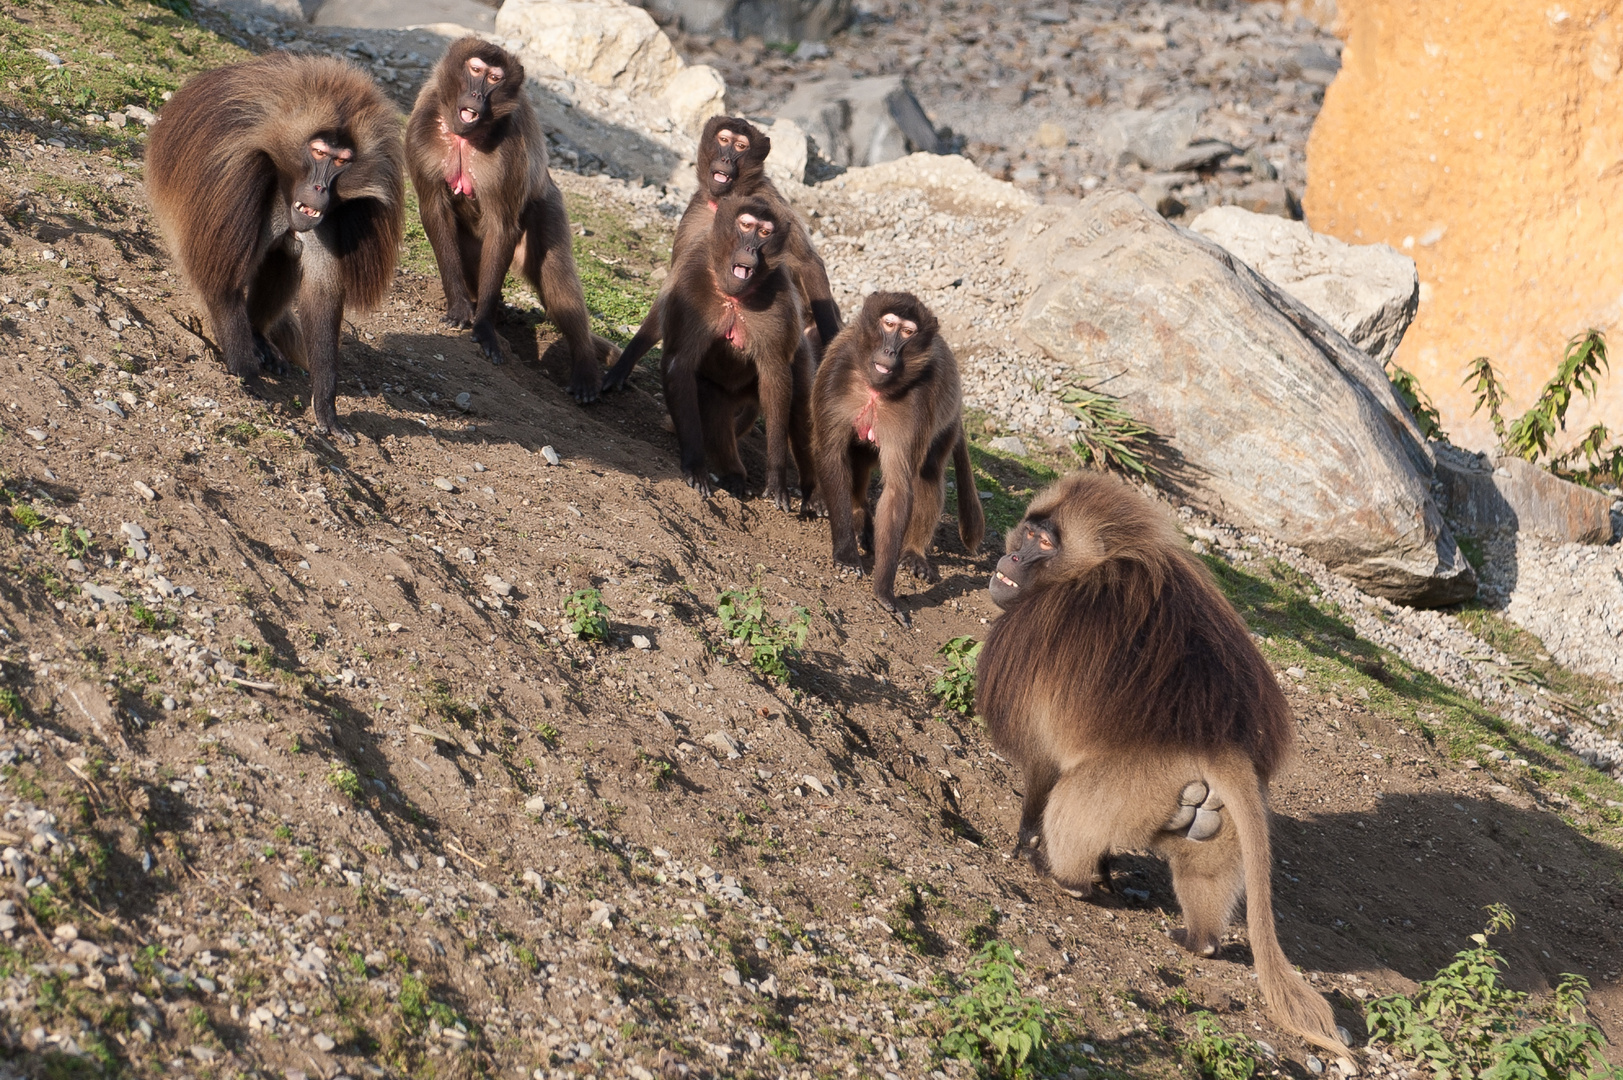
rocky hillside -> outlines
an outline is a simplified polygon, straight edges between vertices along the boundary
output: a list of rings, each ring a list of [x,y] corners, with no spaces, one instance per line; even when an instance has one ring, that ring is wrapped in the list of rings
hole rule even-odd
[[[562,356],[530,297],[513,293],[508,338],[536,343],[519,364],[493,370],[465,337],[440,332],[438,283],[417,234],[386,307],[345,327],[339,409],[360,445],[340,450],[312,434],[303,378],[239,386],[187,327],[193,307],[156,242],[141,190],[141,117],[186,75],[263,42],[138,1],[1,3],[0,368],[0,862],[0,1076],[237,1076],[970,1077],[983,1067],[944,1052],[965,1014],[953,1000],[990,994],[972,959],[989,940],[1018,950],[1017,990],[1045,1010],[1050,1074],[1187,1076],[1197,1023],[1214,1021],[1275,1076],[1324,1068],[1263,1013],[1242,928],[1214,959],[1191,958],[1165,936],[1179,918],[1164,865],[1136,854],[1120,860],[1113,896],[1079,903],[1006,858],[1022,780],[935,691],[950,638],[985,635],[989,554],[961,552],[943,529],[942,582],[907,597],[914,625],[905,631],[873,605],[867,584],[832,572],[825,529],[754,501],[700,500],[680,481],[650,374],[588,411],[562,393]],[[1297,714],[1302,753],[1276,787],[1276,902],[1284,945],[1362,1044],[1364,1001],[1429,976],[1501,902],[1522,918],[1503,944],[1516,985],[1542,991],[1568,970],[1592,979],[1595,1022],[1618,1031],[1620,787],[1580,758],[1511,720],[1510,696],[1589,717],[1616,687],[1572,674],[1491,612],[1469,615],[1516,683],[1488,705],[1403,658],[1462,646],[1450,628],[1325,585],[1312,564],[1272,543],[1183,511],[1186,527],[1262,641]],[[562,173],[599,330],[636,322],[667,253],[670,225],[656,190]],[[995,529],[1011,525],[1032,490],[1076,460],[1067,451],[991,449],[1008,424],[990,412],[973,417],[977,479]],[[722,619],[723,593],[756,589],[762,607],[743,624]],[[804,630],[804,644],[779,658],[739,639]],[[1379,1048],[1360,1057],[1370,1075],[1410,1075]]]

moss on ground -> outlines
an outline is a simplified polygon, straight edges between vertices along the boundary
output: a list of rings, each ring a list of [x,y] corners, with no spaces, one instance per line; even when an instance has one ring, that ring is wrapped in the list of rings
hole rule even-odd
[[[137,0],[7,0],[0,4],[0,107],[35,126],[41,138],[73,136],[84,141],[91,150],[106,149],[121,157],[139,158],[145,128],[134,120],[122,131],[86,119],[87,114],[107,115],[133,104],[157,112],[165,97],[192,74],[249,57],[250,53],[193,19],[184,0],[172,0],[168,5]]]

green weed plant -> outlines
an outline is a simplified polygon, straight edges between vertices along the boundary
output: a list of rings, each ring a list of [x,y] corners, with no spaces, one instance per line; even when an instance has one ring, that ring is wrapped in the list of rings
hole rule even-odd
[[[1548,999],[1536,1003],[1529,994],[1507,988],[1499,981],[1505,959],[1489,946],[1489,937],[1514,927],[1515,917],[1507,907],[1491,904],[1485,931],[1470,936],[1474,946],[1461,952],[1411,996],[1393,995],[1379,998],[1368,1004],[1366,1020],[1372,1043],[1383,1042],[1433,1072],[1437,1080],[1621,1080],[1623,1071],[1608,1064],[1600,1053],[1605,1040],[1599,1028],[1588,1022],[1584,999],[1590,984],[1581,976],[1564,973]]]
[[[564,611],[571,632],[578,640],[605,642],[609,635],[608,608],[603,602],[600,591],[594,588],[576,590],[565,602]]]
[[[937,652],[946,658],[946,671],[933,683],[932,692],[940,698],[945,707],[966,716],[973,712],[976,686],[976,667],[983,643],[970,636],[961,636],[950,639]]]
[[[1189,1058],[1201,1075],[1214,1080],[1251,1080],[1258,1068],[1256,1043],[1246,1035],[1226,1032],[1210,1012],[1199,1012],[1192,1021],[1196,1032],[1185,1048]]]
[[[1473,416],[1485,409],[1504,453],[1540,464],[1557,475],[1592,487],[1604,480],[1623,485],[1623,441],[1615,440],[1604,424],[1595,423],[1570,450],[1552,456],[1551,446],[1557,432],[1565,430],[1567,412],[1578,394],[1591,401],[1598,395],[1602,377],[1609,372],[1609,361],[1604,332],[1592,328],[1568,341],[1561,364],[1543,387],[1533,405],[1520,416],[1508,422],[1504,412],[1509,398],[1488,356],[1479,357],[1470,364],[1464,385],[1470,386],[1476,401]]]
[[[1036,1075],[1045,1049],[1051,1041],[1047,1030],[1053,1021],[1042,1001],[1022,992],[1017,978],[1024,968],[1010,945],[995,939],[983,944],[965,974],[969,986],[944,1006],[950,1026],[941,1041],[941,1053],[977,1065],[982,1076],[1011,1080],[1025,1080]]]
[[[806,642],[810,625],[808,609],[798,606],[793,607],[788,621],[780,623],[767,612],[765,599],[757,584],[745,591],[727,590],[718,597],[717,614],[725,633],[749,650],[749,661],[756,671],[779,682],[787,682],[790,675],[787,663]]]
[[[1084,462],[1098,468],[1130,472],[1142,478],[1158,475],[1158,470],[1147,460],[1156,434],[1150,426],[1136,419],[1123,407],[1118,399],[1084,386],[1072,385],[1061,391],[1060,400],[1067,405],[1080,425],[1073,436],[1078,453]]]

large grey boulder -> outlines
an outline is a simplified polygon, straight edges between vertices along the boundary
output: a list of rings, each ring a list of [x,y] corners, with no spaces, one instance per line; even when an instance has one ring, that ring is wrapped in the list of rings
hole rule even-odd
[[[310,21],[317,25],[360,28],[399,28],[447,23],[466,27],[470,30],[488,34],[494,30],[496,9],[475,0],[325,0],[315,12]]]
[[[912,152],[940,153],[942,149],[939,135],[901,76],[850,78],[836,75],[820,80],[800,83],[777,111],[777,116],[792,120],[813,140],[822,159],[841,167],[864,167],[898,159]]]
[[[1210,208],[1196,217],[1189,227],[1225,249],[1311,309],[1355,345],[1384,365],[1393,355],[1419,306],[1419,281],[1414,261],[1385,244],[1351,245],[1333,237],[1315,233],[1305,224],[1228,205]]]
[[[1612,539],[1611,496],[1562,479],[1534,464],[1513,456],[1499,456],[1492,459],[1445,446],[1437,451],[1437,469],[1447,518],[1462,534],[1479,538],[1507,532],[1522,532],[1560,543],[1607,544]]]
[[[770,42],[821,41],[849,25],[853,9],[852,0],[643,0],[640,6],[678,21],[682,29],[694,34],[711,35],[726,33],[738,40],[753,35]]]
[[[686,65],[668,38],[646,11],[620,0],[507,0],[495,17],[495,32],[516,50],[528,69],[561,72],[567,79],[584,81],[604,90],[626,115],[641,117],[650,136],[659,141],[664,133],[674,131],[690,143],[709,116],[725,111],[725,84],[718,72],[706,65]]]
[[[200,7],[222,11],[231,15],[267,18],[281,21],[304,22],[313,11],[313,6],[307,2],[303,3],[299,0],[197,0]]]
[[[1305,306],[1206,239],[1170,224],[1132,194],[1113,190],[1094,195],[1076,208],[1038,207],[1012,230],[1005,263],[1026,271],[1033,292],[1019,323],[1025,337],[1090,382],[1099,384],[1166,439],[1165,479],[1181,497],[1239,524],[1261,529],[1310,553],[1369,592],[1416,606],[1445,605],[1474,595],[1476,580],[1431,496],[1434,460],[1378,364]]]

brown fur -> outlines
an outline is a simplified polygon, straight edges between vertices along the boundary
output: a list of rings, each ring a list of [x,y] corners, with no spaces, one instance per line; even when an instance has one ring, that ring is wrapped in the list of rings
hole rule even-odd
[[[572,236],[562,195],[550,175],[545,137],[524,89],[524,68],[515,56],[472,35],[452,43],[421,90],[406,129],[406,152],[424,226],[438,263],[447,304],[446,322],[457,327],[472,327],[474,337],[494,364],[512,358],[508,343],[494,328],[508,269],[521,274],[539,296],[548,317],[563,335],[572,356],[568,391],[584,404],[598,397],[603,362],[614,357],[613,345],[592,333],[572,249]],[[503,71],[503,79],[489,91],[489,113],[459,140],[449,128],[465,85],[465,67],[474,57]],[[458,174],[466,177],[474,192],[452,192],[451,181]]]
[[[763,170],[772,143],[768,137],[742,117],[714,116],[708,120],[699,140],[696,164],[699,186],[679,221],[671,252],[673,271],[687,247],[705,242],[720,198],[764,197],[776,202],[787,233],[783,257],[811,318],[807,333],[815,365],[841,328],[841,316],[829,282],[825,264],[811,242],[808,229]],[[672,275],[661,290],[649,312],[605,380],[605,389],[621,388],[640,359],[661,340],[662,306],[675,279]],[[736,159],[734,178],[727,185],[718,184],[713,177],[713,166],[720,152],[718,136],[724,129],[747,136],[750,148]]]
[[[1080,896],[1107,875],[1110,851],[1148,847],[1168,858],[1186,927],[1176,938],[1196,954],[1212,955],[1241,897],[1246,897],[1249,935],[1264,996],[1283,1027],[1346,1059],[1329,1005],[1293,970],[1278,944],[1272,912],[1266,787],[1292,747],[1293,727],[1288,705],[1245,625],[1161,509],[1108,474],[1078,472],[1039,494],[1010,538],[999,572],[1026,578],[989,634],[978,664],[977,706],[995,746],[1021,768],[1027,784],[1017,851],[1040,838],[1045,850],[1032,860]],[[1201,780],[1223,801],[1220,831],[1204,842],[1168,828],[1186,784]],[[1056,534],[1057,550],[1043,562],[1034,558],[1028,526]]]
[[[814,451],[819,471],[819,486],[829,514],[835,562],[861,572],[856,529],[858,520],[874,558],[874,595],[887,610],[898,612],[893,584],[899,565],[928,583],[941,577],[927,556],[945,500],[945,467],[950,454],[957,478],[960,539],[970,553],[977,552],[985,527],[962,423],[962,403],[958,366],[932,312],[911,293],[875,292],[866,299],[860,315],[836,337],[817,373],[813,391]],[[913,322],[918,328],[894,356],[882,353],[885,343],[881,321],[888,313]],[[885,482],[876,515],[869,503],[870,473],[878,463]],[[892,373],[876,379],[875,359],[882,356]]]
[[[344,310],[373,308],[388,291],[403,233],[404,170],[396,110],[368,75],[341,61],[278,52],[195,76],[175,93],[152,132],[147,155],[147,183],[156,216],[171,249],[205,305],[229,370],[242,377],[258,374],[262,356],[271,363],[277,351],[312,374],[311,396],[318,427],[348,439],[337,423],[335,408],[338,335]],[[318,134],[353,150],[356,157],[332,184],[334,204],[316,229],[296,235],[289,231],[289,194],[306,173],[305,150]],[[287,310],[297,300],[298,320]]]
[[[677,435],[683,479],[707,497],[713,491],[707,461],[721,469],[720,485],[741,498],[747,480],[736,439],[752,425],[758,412],[765,413],[767,468],[765,494],[783,509],[790,509],[786,451],[793,451],[803,499],[809,497],[814,480],[810,446],[808,411],[813,365],[802,331],[802,302],[781,259],[784,243],[778,207],[769,200],[727,198],[719,206],[704,245],[692,245],[677,264],[675,284],[663,306],[663,338],[667,343],[662,364],[666,405]],[[749,283],[734,297],[722,283],[741,254],[738,223],[746,214],[773,225],[773,235],[759,249],[759,265]]]

